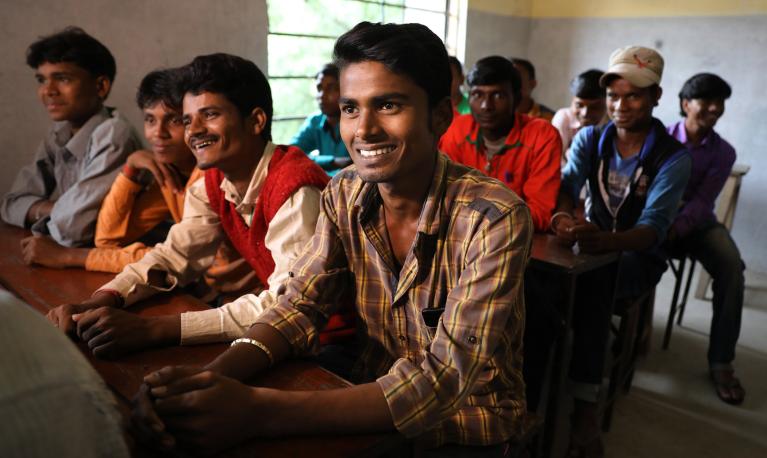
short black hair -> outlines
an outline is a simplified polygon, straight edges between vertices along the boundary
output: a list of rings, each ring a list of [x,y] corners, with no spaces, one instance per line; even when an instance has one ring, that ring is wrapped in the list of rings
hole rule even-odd
[[[511,57],[509,60],[516,66],[520,66],[524,67],[528,74],[531,80],[536,80],[536,71],[534,65],[528,60],[516,57]]]
[[[463,66],[457,57],[450,55],[452,56],[448,56],[450,65],[458,70],[459,74],[463,75]]]
[[[334,77],[337,81],[339,78],[339,68],[333,63],[326,63],[322,68],[315,76],[315,78],[329,76]]]
[[[450,97],[451,79],[452,79],[447,52],[443,43],[435,34],[424,25],[412,23],[404,24],[389,24],[361,22],[337,39],[334,48],[334,62],[341,70],[350,64],[368,61],[378,62],[394,73],[405,75],[426,92],[430,109],[434,108],[440,101]]]
[[[243,118],[249,117],[254,109],[258,107],[264,111],[267,117],[266,123],[261,135],[265,141],[271,141],[271,128],[273,112],[273,102],[270,86],[267,79],[263,73],[252,61],[233,55],[222,53],[216,53],[194,57],[193,61],[180,69],[178,88],[183,101],[183,94],[190,93],[196,95],[206,92],[221,94],[237,107],[240,114]]]
[[[521,78],[519,72],[514,66],[511,61],[501,56],[496,56],[485,57],[476,62],[467,75],[467,82],[469,86],[497,84],[510,81],[511,85],[515,104],[519,102],[521,87]]]
[[[166,107],[181,112],[183,96],[177,88],[179,81],[179,69],[176,68],[156,70],[148,73],[142,80],[137,91],[136,98],[136,102],[138,106],[142,110],[155,104],[161,101]]]
[[[82,28],[70,26],[59,32],[41,38],[29,46],[26,53],[26,64],[34,69],[47,62],[52,63],[68,62],[73,63],[89,72],[94,78],[104,76],[108,78],[110,82],[114,81],[116,73],[116,64],[113,55],[103,44],[88,34]]]
[[[599,84],[599,81],[604,72],[596,69],[591,69],[581,73],[571,80],[569,88],[572,95],[583,99],[593,99],[604,98],[606,94],[606,89]]]
[[[727,82],[717,75],[710,73],[700,73],[693,76],[685,82],[679,93],[680,113],[682,117],[686,117],[686,114],[682,108],[682,104],[683,100],[701,99],[714,99],[716,98],[727,99],[731,96],[732,92],[731,86]]]

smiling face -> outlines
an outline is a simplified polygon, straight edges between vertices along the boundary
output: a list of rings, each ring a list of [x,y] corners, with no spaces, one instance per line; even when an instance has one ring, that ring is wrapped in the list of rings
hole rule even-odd
[[[472,114],[485,135],[492,140],[507,135],[514,123],[515,102],[511,82],[472,86],[469,95],[469,102]]]
[[[337,118],[340,114],[338,99],[340,94],[339,81],[335,76],[319,74],[316,80],[316,98],[322,113],[329,117]]]
[[[605,98],[587,99],[578,97],[574,97],[571,104],[571,109],[579,123],[581,127],[596,125],[602,120],[606,112]]]
[[[448,96],[431,110],[428,105],[427,93],[409,77],[394,73],[379,62],[364,61],[347,65],[341,72],[341,95],[339,101],[341,109],[341,135],[361,178],[367,182],[412,185],[408,183],[424,179],[424,170],[430,170],[436,158],[438,140],[449,124],[452,110]]]
[[[660,88],[656,86],[641,88],[635,86],[625,79],[621,78],[616,78],[609,82],[607,89],[607,104],[609,116],[614,123],[616,127],[629,130],[638,130],[643,129],[651,122],[653,109],[657,104],[661,94]]]
[[[38,82],[38,95],[53,121],[69,121],[74,128],[78,128],[101,108],[103,100],[109,92],[109,80],[105,77],[94,77],[86,70],[71,62],[60,62],[56,63],[44,62],[36,69],[35,77]]]
[[[686,114],[686,122],[691,123],[706,131],[714,128],[718,120],[723,114],[725,110],[725,102],[724,98],[696,98],[698,99],[682,100],[682,108]]]
[[[144,119],[143,123],[145,136],[150,145],[156,159],[160,162],[181,166],[194,162],[194,157],[184,141],[184,129],[181,113],[168,107],[163,102],[157,102],[143,109]]]
[[[258,141],[261,130],[253,121],[252,117],[243,119],[236,106],[220,93],[203,92],[197,95],[188,92],[183,98],[183,121],[186,143],[196,157],[198,168],[205,170],[212,167],[217,167],[227,174],[238,170],[250,155],[256,155],[258,150]]]

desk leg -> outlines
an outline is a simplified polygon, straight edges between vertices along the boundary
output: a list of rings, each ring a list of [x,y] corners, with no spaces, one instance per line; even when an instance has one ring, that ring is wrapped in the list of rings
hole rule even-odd
[[[564,318],[564,333],[555,344],[555,348],[549,392],[546,404],[546,416],[543,434],[543,457],[552,457],[556,444],[564,437],[558,431],[560,422],[560,418],[569,367],[571,347],[573,337],[572,326],[572,318],[575,301],[576,275],[565,275],[564,282],[566,300]]]

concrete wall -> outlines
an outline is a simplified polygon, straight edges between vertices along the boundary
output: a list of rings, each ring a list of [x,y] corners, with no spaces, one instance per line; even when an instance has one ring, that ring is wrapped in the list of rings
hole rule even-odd
[[[120,110],[141,130],[141,117],[134,101],[135,91],[142,77],[153,68],[183,65],[196,55],[217,52],[226,52],[252,59],[265,73],[267,62],[267,20],[265,0],[222,0],[214,3],[202,0],[175,0],[171,1],[133,0],[128,2],[116,0],[39,0],[32,2],[20,0],[5,0],[0,18],[0,80],[0,137],[5,145],[0,150],[0,193],[7,191],[19,168],[29,162],[39,141],[49,125],[47,115],[37,98],[34,71],[24,64],[27,46],[38,38],[71,25],[80,26],[107,46],[117,60],[117,76],[107,104]]]
[[[467,16],[465,54],[464,66],[467,71],[481,58],[490,55],[500,55],[505,57],[514,56],[526,56],[530,41],[532,18],[497,14],[492,12],[469,8]]]
[[[706,71],[717,73],[733,86],[733,95],[727,103],[727,110],[716,129],[738,150],[737,162],[750,165],[752,171],[744,178],[733,233],[749,269],[758,272],[767,272],[767,245],[762,234],[767,233],[767,135],[764,122],[767,117],[767,99],[761,96],[764,91],[762,77],[767,71],[767,19],[766,2],[741,2],[730,5],[725,2],[682,0],[666,5],[659,1],[641,2],[596,0],[575,2],[562,0],[535,0],[529,7],[522,1],[500,2],[470,1],[467,28],[467,67],[483,56],[493,54],[526,56],[536,64],[539,85],[533,96],[554,109],[569,104],[568,82],[572,76],[589,68],[606,68],[610,53],[617,47],[633,44],[655,47],[667,61],[663,79],[664,96],[654,114],[667,123],[678,121],[678,93],[684,81],[695,73]]]

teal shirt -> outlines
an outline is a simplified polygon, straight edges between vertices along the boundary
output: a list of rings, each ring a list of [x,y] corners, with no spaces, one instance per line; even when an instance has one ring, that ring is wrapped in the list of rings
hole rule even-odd
[[[340,136],[340,130],[339,125],[332,127],[327,123],[327,116],[321,113],[317,113],[307,118],[296,135],[291,139],[290,143],[300,148],[307,154],[317,150],[320,156],[309,156],[319,165],[326,169],[330,166],[334,158],[339,157],[349,157],[348,152]]]
[[[471,113],[471,109],[467,98],[465,94],[462,94],[462,96],[461,100],[457,106],[455,107],[457,112],[462,115]]]

